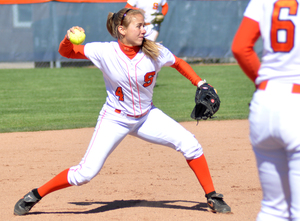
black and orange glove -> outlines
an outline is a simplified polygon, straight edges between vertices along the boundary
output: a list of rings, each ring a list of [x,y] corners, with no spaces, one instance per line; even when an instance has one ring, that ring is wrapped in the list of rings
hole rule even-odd
[[[195,96],[195,102],[196,104],[191,114],[191,118],[197,120],[197,121],[202,120],[207,120],[208,118],[212,118],[212,117],[219,109],[221,101],[220,100],[216,90],[210,85],[206,83],[205,83],[198,87],[197,88]]]

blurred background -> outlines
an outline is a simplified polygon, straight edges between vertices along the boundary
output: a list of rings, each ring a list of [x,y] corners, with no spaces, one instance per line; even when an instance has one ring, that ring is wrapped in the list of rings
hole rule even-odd
[[[88,61],[84,60],[70,60],[61,56],[58,52],[58,47],[60,42],[64,37],[68,29],[73,26],[80,26],[84,28],[86,32],[86,38],[85,43],[96,41],[114,41],[106,29],[106,21],[108,12],[117,12],[126,5],[126,0],[81,0],[61,0],[57,1],[45,0],[2,0],[0,3],[0,37],[1,41],[0,54],[0,68],[6,67],[13,68],[21,64],[26,67],[44,68],[42,67],[59,68],[69,66],[87,66],[92,64]],[[229,63],[235,61],[231,52],[231,44],[236,31],[240,23],[249,0],[168,0],[169,8],[168,12],[161,26],[161,30],[157,41],[161,43],[177,56],[182,58],[190,63]],[[262,43],[260,39],[254,48],[260,57],[262,50]]]

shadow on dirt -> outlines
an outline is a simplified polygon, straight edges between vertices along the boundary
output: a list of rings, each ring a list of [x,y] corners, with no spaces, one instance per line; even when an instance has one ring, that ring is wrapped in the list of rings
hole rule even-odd
[[[119,209],[134,207],[147,207],[164,208],[173,209],[192,210],[207,211],[207,204],[205,203],[201,203],[193,201],[178,200],[162,201],[135,200],[114,200],[116,201],[106,202],[70,202],[70,204],[72,204],[80,206],[87,206],[99,204],[100,206],[96,208],[90,210],[84,211],[77,211],[71,212],[73,211],[59,212],[36,212],[30,213],[27,215],[32,214],[85,214],[89,214],[105,212],[114,210]],[[189,207],[188,204],[193,204]]]

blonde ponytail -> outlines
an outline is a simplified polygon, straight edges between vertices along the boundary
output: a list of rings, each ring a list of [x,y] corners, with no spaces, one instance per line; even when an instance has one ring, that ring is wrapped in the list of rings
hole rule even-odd
[[[142,51],[143,53],[150,58],[154,60],[157,60],[158,56],[159,58],[161,46],[157,45],[154,41],[149,40],[145,38],[144,39],[142,46],[141,45]]]

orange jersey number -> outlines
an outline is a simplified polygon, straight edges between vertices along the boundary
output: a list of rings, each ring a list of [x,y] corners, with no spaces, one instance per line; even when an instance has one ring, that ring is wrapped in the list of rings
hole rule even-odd
[[[119,101],[124,101],[124,95],[121,87],[118,87],[116,90],[115,95],[119,97]]]
[[[158,3],[154,3],[153,5],[153,9],[157,10],[158,8]]]
[[[272,16],[271,33],[271,46],[275,53],[276,52],[287,52],[291,51],[294,46],[295,31],[295,27],[294,23],[290,20],[280,20],[280,13],[281,9],[286,8],[289,10],[289,15],[297,15],[298,3],[296,0],[279,0],[274,3],[274,7]],[[286,41],[284,42],[279,42],[278,39],[278,32],[280,31],[285,31],[286,35]]]

